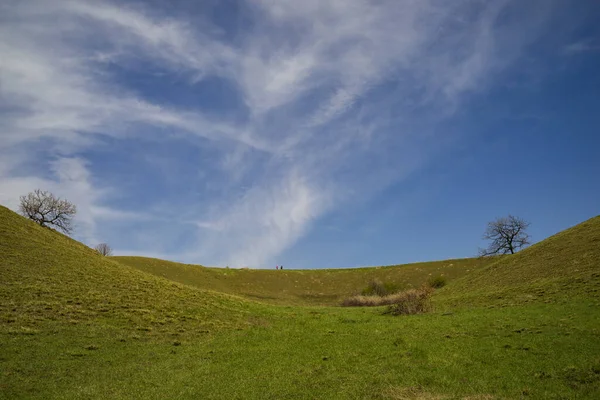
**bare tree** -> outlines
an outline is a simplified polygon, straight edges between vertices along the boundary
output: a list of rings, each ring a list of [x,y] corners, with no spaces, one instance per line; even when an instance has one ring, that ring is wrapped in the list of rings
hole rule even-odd
[[[526,231],[530,224],[522,219],[511,215],[507,217],[498,218],[494,221],[489,222],[482,239],[493,241],[486,249],[480,249],[479,254],[482,256],[486,256],[500,254],[513,254],[519,249],[530,243],[529,236]]]
[[[76,212],[76,206],[65,199],[56,198],[52,193],[38,189],[25,196],[20,196],[20,210],[21,214],[41,225],[47,227],[54,227],[59,229],[69,235],[72,231],[72,219]]]
[[[109,245],[105,243],[101,243],[96,246],[95,249],[97,252],[104,256],[111,256],[113,253],[112,249]]]

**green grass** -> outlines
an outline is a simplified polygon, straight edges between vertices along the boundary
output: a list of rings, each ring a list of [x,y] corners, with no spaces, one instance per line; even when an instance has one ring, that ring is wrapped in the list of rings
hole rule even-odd
[[[344,298],[360,293],[376,280],[401,289],[407,289],[419,287],[433,276],[443,275],[449,283],[495,261],[493,258],[472,258],[380,267],[345,269],[301,270],[248,270],[213,268],[178,263],[156,259],[140,257],[111,257],[111,259],[149,273],[197,288],[217,290],[221,292],[238,295],[272,304],[301,305],[339,305]]]
[[[205,399],[523,399],[600,399],[600,301],[598,279],[600,273],[599,218],[593,219],[515,255],[482,262],[461,277],[457,275],[434,294],[434,313],[396,317],[383,314],[383,308],[346,308],[321,305],[305,306],[299,304],[334,304],[333,297],[303,298],[302,289],[337,297],[361,290],[372,279],[391,280],[392,273],[401,282],[421,283],[438,270],[416,275],[415,266],[364,269],[353,275],[349,271],[267,271],[213,270],[175,264],[174,271],[186,267],[195,281],[182,283],[188,276],[180,276],[177,283],[159,275],[175,279],[172,271],[160,272],[161,260],[151,274],[102,256],[61,234],[37,226],[0,206],[0,398],[87,399],[119,398],[150,399],[174,398]],[[280,295],[274,283],[285,280],[289,292]],[[198,269],[214,280],[199,284]],[[247,299],[268,296],[272,305]],[[250,287],[263,278],[267,281],[258,289]],[[325,286],[341,280],[343,289]],[[292,291],[292,280],[304,282]],[[314,288],[309,282],[323,282]]]
[[[3,389],[7,397],[28,396],[46,398],[210,398],[218,399],[345,398],[370,399],[400,398],[414,392],[415,397],[458,398],[494,395],[498,398],[521,398],[524,392],[531,398],[596,398],[599,392],[600,342],[598,338],[597,311],[584,302],[558,306],[537,305],[524,308],[492,311],[466,310],[451,315],[433,314],[398,318],[363,309],[341,310],[332,308],[306,309],[285,308],[251,329],[225,331],[206,340],[182,340],[179,346],[162,342],[130,339],[124,340],[77,328],[60,329],[60,335],[45,331],[34,335],[8,336],[3,346]],[[97,350],[87,350],[92,344]]]
[[[93,250],[49,228],[43,228],[1,207],[0,212],[0,266],[1,270],[0,299],[0,332],[13,331],[20,329],[34,329],[49,322],[56,326],[67,325],[89,325],[95,328],[131,331],[150,336],[186,330],[192,332],[237,326],[250,311],[252,304],[238,297],[186,286],[142,272],[99,255]]]
[[[504,256],[487,266],[478,269],[466,276],[453,282],[439,291],[437,298],[438,304],[456,307],[463,305],[472,306],[476,304],[488,306],[496,304],[506,304],[511,305],[535,302],[544,302],[567,301],[572,298],[600,298],[600,216],[599,216],[559,233],[512,256]]]

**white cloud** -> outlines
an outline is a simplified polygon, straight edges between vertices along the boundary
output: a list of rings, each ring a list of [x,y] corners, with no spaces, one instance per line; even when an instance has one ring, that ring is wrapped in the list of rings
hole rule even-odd
[[[190,24],[161,16],[154,18],[148,15],[142,10],[131,9],[126,6],[97,2],[67,2],[67,11],[89,18],[92,22],[99,23],[99,28],[105,32],[121,51],[122,57],[131,52],[149,55],[175,68],[193,69],[198,73],[218,73],[229,68],[235,55],[231,48],[219,42],[204,36],[200,30],[191,28]],[[206,29],[211,30],[210,23],[196,20],[196,24],[201,25]],[[196,80],[201,77],[196,74]]]
[[[320,215],[330,206],[333,199],[330,191],[314,187],[298,171],[265,188],[254,188],[222,213],[213,222],[199,222],[197,226],[217,231],[214,240],[209,238],[195,255],[203,255],[208,256],[219,264],[237,267],[264,265],[288,246],[304,234],[311,222]]]
[[[124,221],[122,220],[136,221],[156,219],[156,217],[144,213],[114,209],[104,206],[91,206],[90,209],[91,214],[95,219],[108,220],[117,220]]]
[[[102,31],[112,47],[121,48],[122,32],[110,30],[112,23],[134,31],[134,40],[127,44],[147,56],[160,55],[161,59],[178,60],[177,63],[198,72],[205,67],[219,69],[210,60],[205,62],[192,54],[211,54],[201,43],[193,42],[177,24],[158,24],[132,12],[99,3],[65,2],[37,3],[37,12],[23,7],[17,8],[19,18],[34,18],[43,15],[48,18],[37,20],[38,24],[5,24],[0,29],[3,40],[0,44],[2,59],[0,66],[0,79],[3,83],[1,103],[6,103],[20,111],[9,117],[0,146],[12,146],[24,141],[36,141],[43,137],[59,139],[65,143],[87,146],[93,139],[83,134],[123,135],[131,123],[163,126],[179,129],[212,140],[233,140],[264,150],[270,150],[268,145],[259,140],[255,141],[251,134],[224,121],[210,121],[199,112],[188,110],[175,110],[143,100],[131,91],[116,84],[94,62],[94,54],[87,54],[88,50],[63,40],[63,36],[72,35],[90,36],[87,25],[58,23],[69,15],[82,13],[98,22],[108,23]]]
[[[161,223],[150,208],[127,212],[105,204],[110,193],[129,190],[116,173],[109,182],[99,182],[87,154],[106,141],[139,140],[153,132],[164,140],[183,137],[206,153],[215,154],[216,166],[224,175],[206,172],[205,160],[179,160],[175,154],[172,162],[186,163],[186,168],[200,170],[190,187],[211,187],[216,197],[197,204],[192,196],[172,215],[182,221],[195,221],[199,240],[177,256],[200,262],[258,266],[270,262],[305,234],[316,220],[330,210],[369,195],[410,173],[428,159],[435,137],[421,139],[423,124],[413,125],[415,110],[434,122],[457,108],[466,93],[483,90],[491,79],[514,61],[538,36],[546,14],[536,18],[528,14],[508,24],[506,14],[518,3],[501,0],[487,2],[422,0],[344,1],[291,0],[250,2],[246,8],[253,22],[232,41],[206,16],[170,16],[140,4],[123,6],[112,1],[24,1],[3,7],[7,14],[0,25],[0,108],[0,153],[8,155],[0,161],[0,202],[14,206],[20,194],[44,186],[78,204],[82,235],[94,241],[98,225],[110,220]],[[134,74],[150,68],[156,71],[156,80],[183,79],[192,91],[208,77],[223,80],[239,91],[231,100],[247,107],[240,114],[206,115],[202,106],[150,99],[130,81],[120,76],[120,68]],[[153,193],[159,203],[167,194]],[[27,166],[27,173],[16,171],[16,166]],[[520,24],[525,18],[532,22],[524,29]],[[172,180],[185,179],[173,173]]]

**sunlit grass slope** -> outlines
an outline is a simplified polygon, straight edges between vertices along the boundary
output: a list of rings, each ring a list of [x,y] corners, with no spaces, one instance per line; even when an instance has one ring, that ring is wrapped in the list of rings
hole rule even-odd
[[[550,301],[556,297],[580,295],[586,292],[593,296],[600,295],[600,217],[596,217],[510,256],[450,260],[371,268],[311,270],[245,270],[212,268],[141,257],[112,257],[117,261],[149,273],[191,286],[239,295],[271,303],[304,305],[338,305],[343,298],[359,292],[373,279],[395,284],[402,288],[418,287],[433,276],[444,275],[449,284],[435,295],[435,303],[442,307],[484,305],[492,305],[498,303],[509,304],[517,302]]]
[[[439,304],[446,302],[453,305],[492,305],[496,303],[511,304],[527,302],[549,302],[574,296],[600,298],[600,216],[586,221],[576,226],[561,232],[513,255],[502,257],[488,266],[476,270],[439,291],[436,296]]]
[[[247,301],[214,292],[203,291],[148,274],[101,256],[84,245],[50,229],[41,227],[5,208],[0,206],[0,331],[16,334],[39,331],[49,324],[90,325],[95,329],[102,328],[132,331],[141,336],[152,336],[162,332],[207,332],[215,328],[238,323],[247,308]]]
[[[139,257],[111,257],[116,261],[171,280],[200,288],[209,289],[239,295],[269,303],[300,305],[339,305],[344,298],[361,292],[373,279],[394,284],[404,289],[420,286],[433,276],[443,275],[449,282],[479,269],[496,260],[491,258],[479,258],[450,260],[381,267],[346,269],[302,270],[248,270],[213,268],[177,263],[158,259]]]
[[[530,399],[600,399],[600,300],[597,295],[598,251],[596,244],[599,219],[592,220],[514,256],[506,257],[487,267],[479,265],[461,278],[457,274],[435,295],[438,308],[429,314],[395,317],[383,314],[381,308],[308,307],[267,305],[197,287],[208,287],[225,292],[268,297],[274,302],[306,304],[301,288],[312,294],[336,295],[359,288],[374,277],[391,280],[380,272],[415,268],[414,286],[431,272],[416,271],[417,265],[359,271],[359,278],[340,279],[354,271],[323,271],[336,278],[311,286],[315,271],[243,271],[203,269],[174,263],[174,271],[192,267],[192,279],[182,275],[179,281],[198,279],[197,269],[212,274],[211,283],[186,285],[160,277],[166,262],[158,260],[157,272],[153,275],[100,256],[83,245],[48,229],[41,228],[0,206],[0,399],[30,398],[37,399]],[[271,288],[282,279],[291,282],[307,280],[291,294],[281,295]],[[528,296],[533,287],[546,289],[544,296],[528,297],[528,301],[513,301],[521,291]],[[263,288],[242,291],[260,278],[273,280]],[[339,290],[324,287],[341,280],[349,286]],[[223,278],[237,278],[235,286]]]

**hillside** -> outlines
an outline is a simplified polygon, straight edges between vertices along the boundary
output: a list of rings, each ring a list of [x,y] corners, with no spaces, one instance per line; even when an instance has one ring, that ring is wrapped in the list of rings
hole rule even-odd
[[[593,296],[600,295],[600,217],[595,217],[538,243],[515,254],[501,257],[472,258],[368,268],[311,270],[243,270],[212,268],[141,257],[111,257],[116,261],[155,275],[198,288],[239,295],[269,303],[299,305],[338,305],[343,298],[359,292],[373,279],[395,284],[402,288],[418,287],[433,276],[444,275],[450,284],[435,294],[434,301],[442,308],[461,306],[488,305],[495,303],[511,304],[517,302],[548,301],[558,297],[589,294]]]
[[[217,293],[200,290],[145,273],[103,257],[93,250],[56,231],[41,227],[0,205],[0,330],[18,333],[45,329],[50,324],[98,324],[107,329],[124,329],[149,337],[159,332],[178,332],[192,329],[197,332],[238,324],[249,305],[241,299]]]
[[[513,256],[497,259],[463,260],[355,270],[327,271],[257,271],[219,270],[139,258],[107,258],[59,233],[40,227],[0,206],[0,399],[26,398],[53,399],[316,399],[547,399],[600,399],[600,300],[597,295],[598,253],[598,217]],[[302,307],[289,304],[322,303],[375,277],[416,285],[433,273],[467,272],[436,293],[433,313],[396,317],[383,313],[383,308]],[[217,291],[260,297],[286,306],[264,304]],[[153,274],[125,265],[138,262]],[[544,290],[544,296],[531,297],[532,290]]]
[[[495,261],[493,258],[480,258],[448,260],[381,267],[346,269],[300,270],[247,270],[212,268],[141,257],[124,257],[110,257],[119,262],[149,273],[191,286],[244,296],[248,298],[276,304],[307,305],[338,305],[343,298],[361,292],[373,279],[394,284],[403,289],[420,286],[432,276],[443,275],[450,282],[475,271]]]
[[[446,302],[454,305],[467,304],[472,305],[498,303],[511,304],[524,302],[547,301],[574,296],[600,298],[600,216],[597,216],[540,242],[513,255],[505,256],[485,267],[477,269],[443,289],[436,296],[439,304]]]

